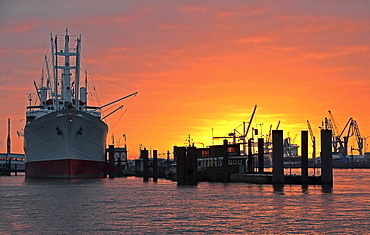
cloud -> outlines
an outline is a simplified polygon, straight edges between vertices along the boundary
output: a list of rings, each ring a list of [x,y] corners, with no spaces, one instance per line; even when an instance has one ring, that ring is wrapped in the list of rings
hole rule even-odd
[[[370,4],[363,0],[354,4],[347,1],[252,1],[231,0],[227,2],[219,0],[209,1],[116,1],[112,0],[102,1],[14,1],[1,1],[0,20],[1,85],[4,89],[1,98],[4,109],[12,116],[22,116],[27,102],[26,92],[33,89],[32,82],[40,77],[44,54],[49,46],[49,33],[62,32],[68,26],[71,32],[82,34],[84,54],[90,63],[83,59],[83,64],[91,73],[110,81],[96,80],[99,96],[103,103],[127,93],[126,87],[140,92],[132,103],[130,110],[112,132],[128,133],[131,152],[135,153],[138,144],[143,142],[164,150],[171,149],[174,142],[183,140],[186,134],[205,136],[211,127],[219,125],[225,128],[219,131],[225,133],[246,118],[254,104],[258,104],[259,123],[271,123],[275,126],[278,120],[284,120],[292,133],[302,127],[307,119],[319,123],[323,112],[330,106],[341,111],[342,115],[353,112],[365,120],[370,114],[364,106],[364,100],[370,99],[369,90],[370,85],[368,64],[369,58],[370,17],[367,10]],[[370,125],[364,124],[364,133],[370,130]],[[350,94],[357,94],[348,99],[340,99]],[[163,133],[163,138],[152,138]],[[116,87],[112,83],[121,85]]]
[[[178,9],[178,10],[183,12],[198,13],[203,13],[208,11],[208,7],[200,5],[190,5],[186,6],[180,6]]]
[[[277,40],[278,38],[278,36],[276,35],[272,36],[253,36],[241,38],[236,40],[237,43],[245,44],[248,43],[252,43],[256,44],[269,42],[273,42]]]

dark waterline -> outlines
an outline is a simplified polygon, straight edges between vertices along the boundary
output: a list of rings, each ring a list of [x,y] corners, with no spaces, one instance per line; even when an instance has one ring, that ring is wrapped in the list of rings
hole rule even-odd
[[[368,186],[370,175],[370,169],[334,169],[334,187],[331,193],[323,193],[321,186],[309,186],[307,190],[298,185],[285,185],[283,191],[274,192],[272,185],[260,185],[237,183],[226,184],[202,182],[196,187],[177,187],[175,182],[165,180],[143,183],[142,178],[126,178],[83,180],[25,180],[23,176],[0,177],[0,193],[1,207],[0,234],[179,234],[183,233],[210,234],[300,234],[304,233],[333,234],[367,234],[370,228],[370,190]]]

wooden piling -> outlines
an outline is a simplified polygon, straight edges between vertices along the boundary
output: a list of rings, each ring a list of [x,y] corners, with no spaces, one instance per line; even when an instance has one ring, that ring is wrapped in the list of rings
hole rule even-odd
[[[264,139],[262,138],[258,138],[258,173],[261,174],[264,172]]]
[[[198,183],[198,176],[197,171],[198,166],[197,159],[196,148],[194,147],[187,147],[186,150],[186,163],[187,161],[186,168],[186,184],[189,185],[197,185]]]
[[[307,186],[308,184],[308,131],[301,131],[301,178],[302,186]]]
[[[253,163],[252,148],[252,140],[254,139],[250,138],[248,141],[248,173],[251,174],[253,173]]]
[[[149,167],[148,150],[147,151],[144,147],[144,150],[139,151],[141,152],[141,156],[143,160],[143,180],[144,182],[148,182],[149,180],[149,173],[148,169]]]
[[[283,131],[281,130],[273,130],[272,133],[273,151],[272,155],[273,159],[273,182],[274,188],[278,190],[283,188],[284,184],[284,172],[283,151]]]
[[[186,185],[186,172],[187,168],[186,153],[186,148],[184,147],[180,147],[174,146],[174,158],[176,159],[177,169],[177,185],[180,186]]]
[[[333,185],[333,179],[332,160],[332,144],[331,140],[332,136],[332,131],[330,130],[323,130],[322,128],[321,133],[321,182],[322,184],[325,188],[334,186]]]
[[[114,145],[109,145],[108,148],[108,157],[110,166],[115,169],[115,165],[114,152]],[[114,178],[114,176],[115,172],[113,171],[109,171],[108,176],[109,174],[109,178]]]
[[[153,182],[157,182],[158,180],[158,163],[157,150],[153,150]]]
[[[228,159],[228,150],[227,152],[228,145],[228,141],[226,140],[224,140],[223,145],[223,151],[222,155],[223,157],[222,166],[223,178],[223,182],[226,183],[230,182],[230,173]]]

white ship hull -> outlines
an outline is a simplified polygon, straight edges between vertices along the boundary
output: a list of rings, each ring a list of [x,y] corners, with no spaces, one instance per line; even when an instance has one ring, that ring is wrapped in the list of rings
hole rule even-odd
[[[108,127],[100,118],[95,117],[84,111],[74,110],[60,110],[48,114],[34,120],[26,125],[24,133],[26,160],[26,178],[46,177],[73,178],[99,177],[103,175],[106,163],[105,150],[105,145]]]

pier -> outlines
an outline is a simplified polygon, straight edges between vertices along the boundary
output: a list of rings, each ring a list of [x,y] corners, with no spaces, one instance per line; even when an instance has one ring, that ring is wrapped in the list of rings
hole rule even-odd
[[[0,175],[5,176],[17,175],[17,174],[21,172],[25,172],[25,158],[24,154],[5,153],[1,153],[0,156]]]
[[[278,190],[283,188],[285,184],[300,184],[304,189],[309,185],[322,185],[331,188],[333,184],[331,140],[331,130],[321,130],[321,144],[322,152],[321,175],[309,175],[308,144],[308,131],[301,131],[301,151],[300,166],[301,174],[284,174],[285,167],[284,163],[283,130],[274,130],[272,133],[272,172],[265,171],[265,164],[264,159],[265,155],[270,153],[264,152],[264,144],[262,138],[258,139],[258,154],[252,154],[253,139],[248,139],[248,155],[241,154],[239,144],[229,144],[225,138],[223,145],[217,145],[198,149],[192,146],[182,147],[174,146],[174,154],[177,165],[177,179],[178,185],[197,185],[193,178],[197,175],[198,181],[240,182],[258,184],[271,184]],[[194,172],[194,156],[197,156],[198,167],[196,172]]]
[[[248,149],[246,149],[247,154],[243,154],[240,144],[230,143],[225,139],[222,145],[212,145],[206,148],[197,148],[193,145],[185,146],[174,146],[173,150],[174,160],[170,159],[170,151],[167,152],[167,159],[158,158],[158,150],[149,151],[145,148],[141,150],[139,159],[133,160],[130,164],[127,158],[127,150],[123,149],[123,155],[120,155],[120,149],[112,146],[107,150],[107,160],[116,171],[110,173],[116,176],[131,176],[142,177],[144,182],[148,182],[151,178],[155,183],[158,178],[164,178],[176,181],[178,186],[191,185],[195,186],[202,181],[211,181],[228,183],[239,182],[258,184],[272,184],[276,190],[281,190],[287,184],[298,184],[305,188],[309,185],[322,185],[331,188],[333,185],[331,142],[330,143],[331,130],[321,130],[321,147],[323,150],[321,155],[322,161],[320,165],[320,175],[309,175],[309,169],[313,167],[308,158],[308,131],[301,131],[301,156],[298,161],[292,163],[290,158],[284,157],[283,134],[283,130],[274,130],[272,133],[272,152],[267,152],[265,148],[264,138],[258,138],[257,145],[257,153],[253,149],[255,146],[252,138],[248,140]],[[292,168],[301,170],[299,175],[295,169],[295,174],[292,174]],[[269,154],[271,157],[271,162],[267,165],[268,159]],[[290,173],[285,173],[288,168]],[[289,164],[285,164],[288,158]],[[272,168],[269,167],[271,163]]]

